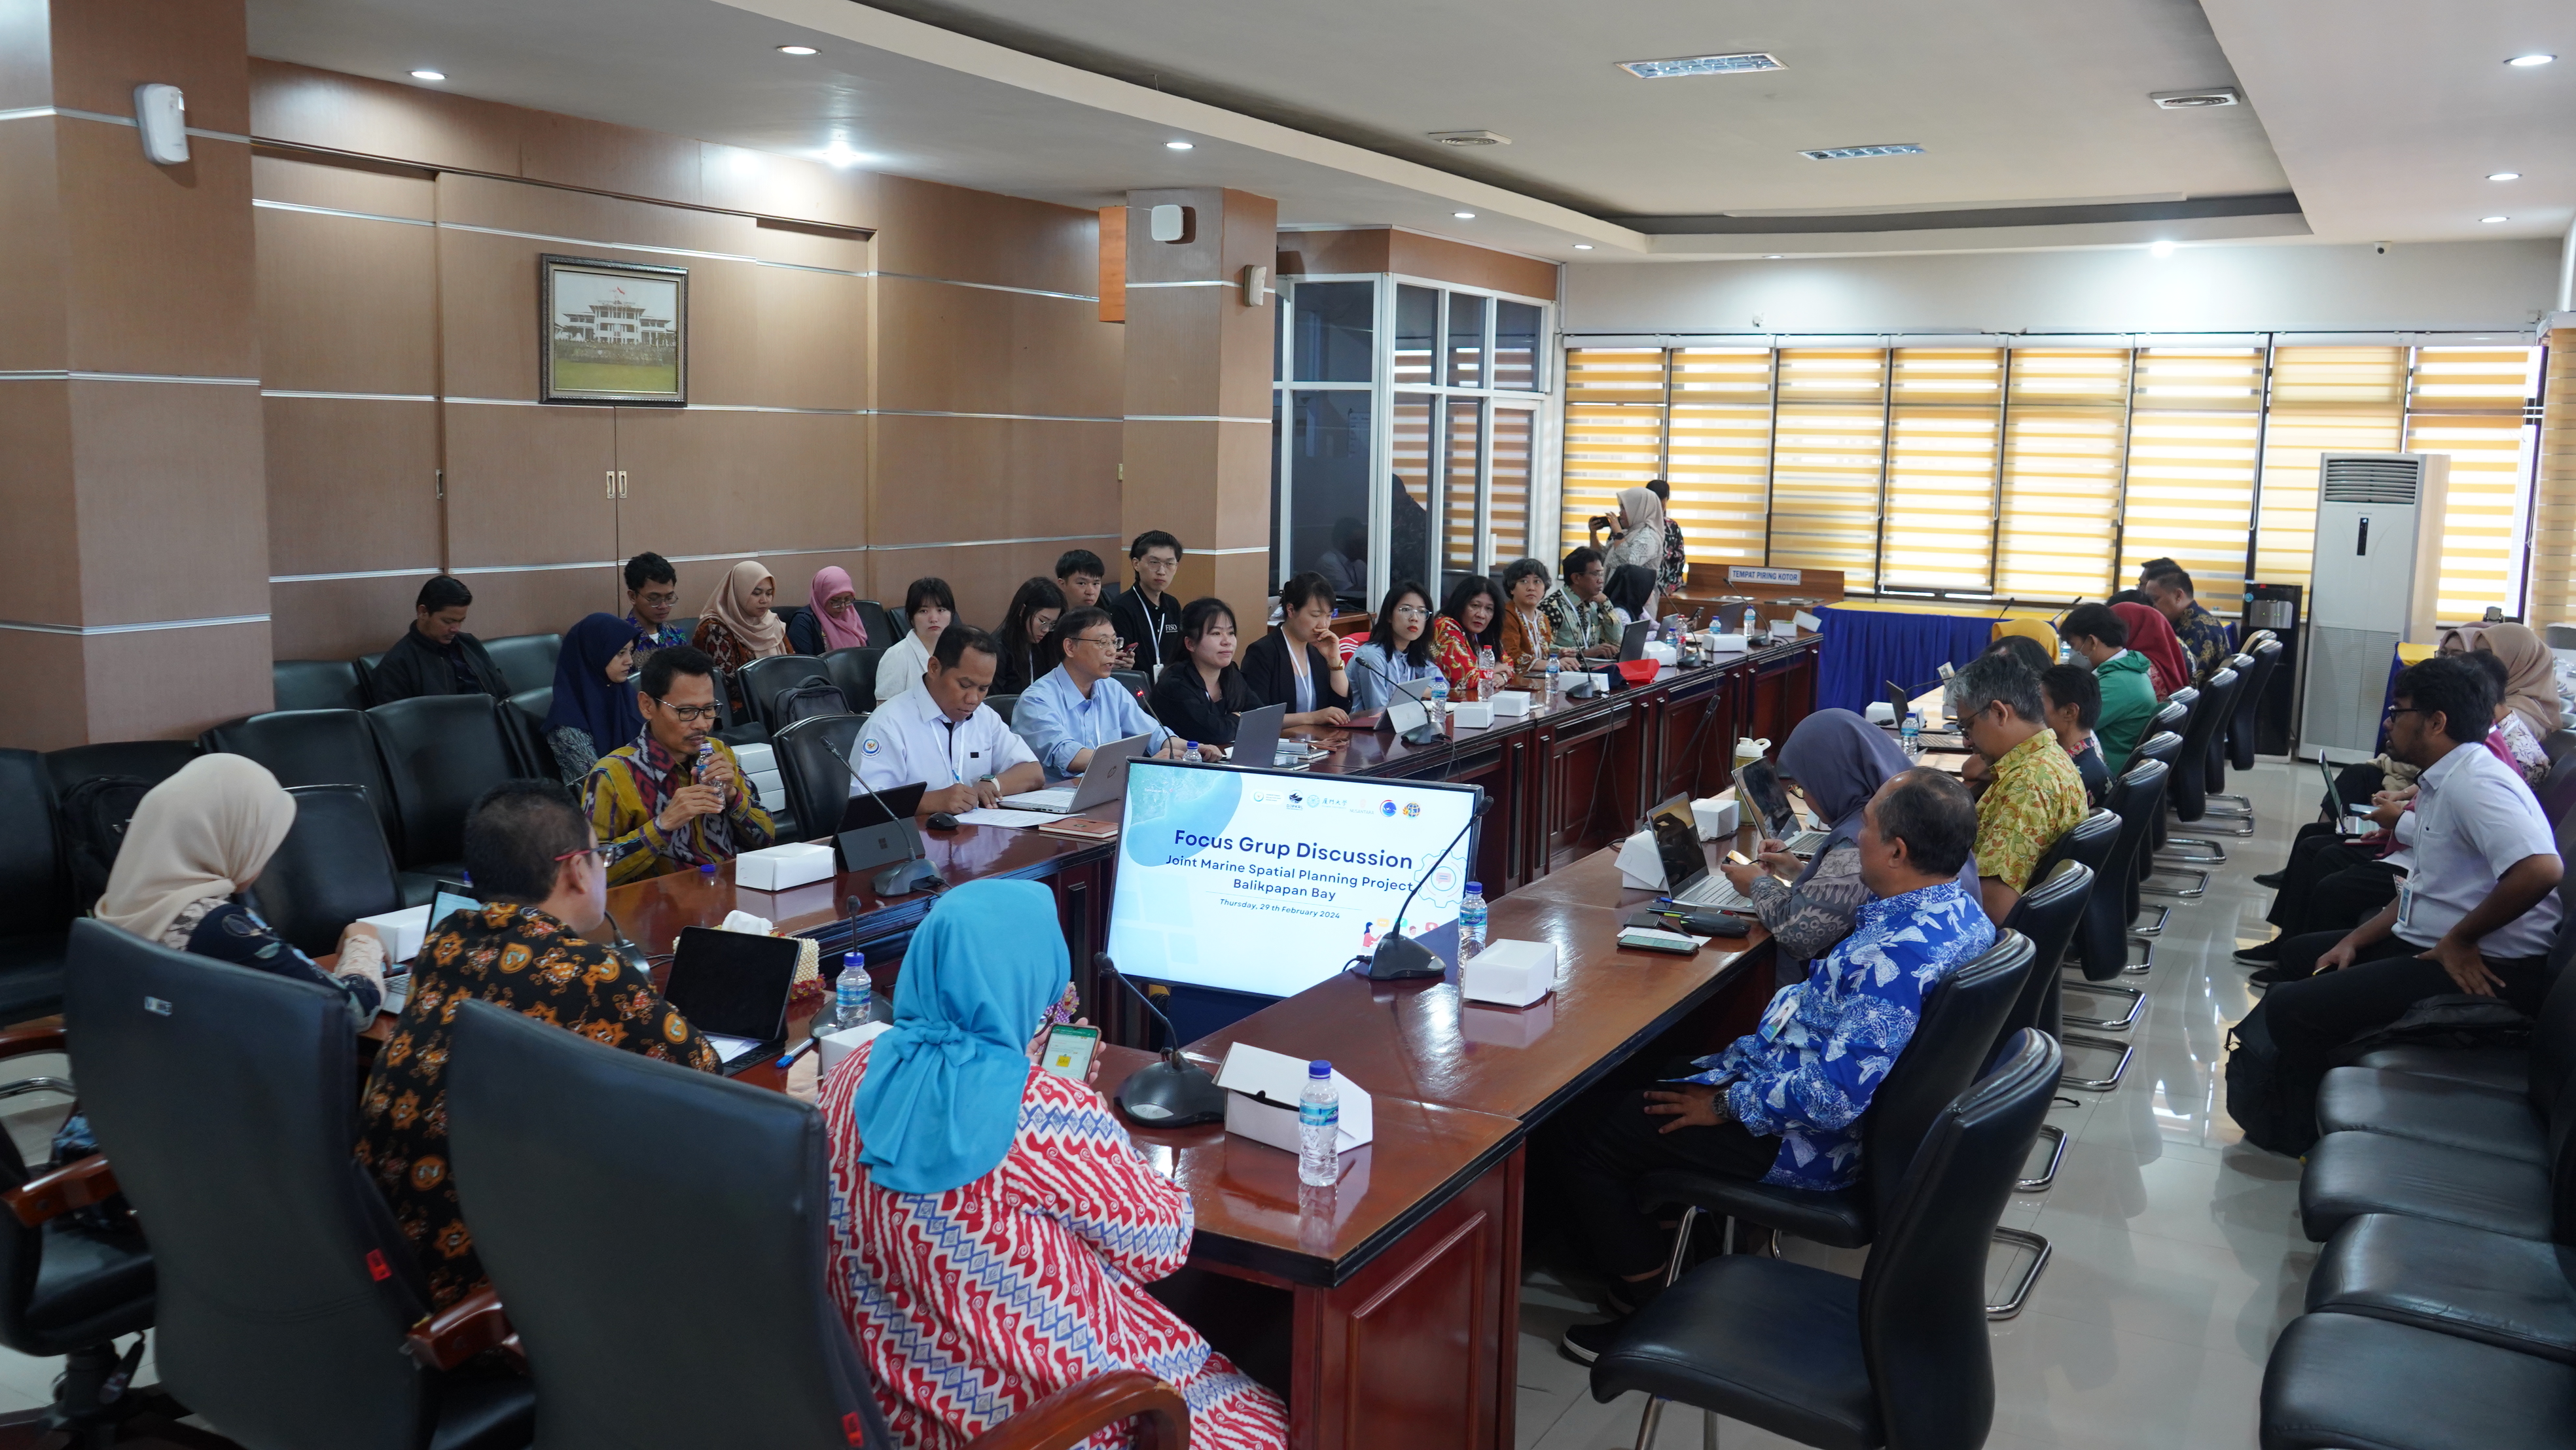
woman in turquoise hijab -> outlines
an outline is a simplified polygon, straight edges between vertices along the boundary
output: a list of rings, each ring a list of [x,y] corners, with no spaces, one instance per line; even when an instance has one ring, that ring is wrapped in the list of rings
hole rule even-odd
[[[1067,986],[1070,964],[1051,890],[1036,883],[985,879],[946,892],[911,940],[897,978],[895,1026],[835,1065],[819,1093],[831,1154],[831,1289],[872,1372],[879,1401],[899,1444],[947,1446],[978,1436],[1049,1395],[1109,1370],[1142,1369],[1171,1382],[1188,1401],[1193,1450],[1265,1450],[1286,1445],[1285,1402],[1238,1371],[1144,1289],[1186,1262],[1193,1222],[1189,1195],[1143,1159],[1114,1112],[1093,1087],[1037,1068],[1034,1058],[1046,1009]]]

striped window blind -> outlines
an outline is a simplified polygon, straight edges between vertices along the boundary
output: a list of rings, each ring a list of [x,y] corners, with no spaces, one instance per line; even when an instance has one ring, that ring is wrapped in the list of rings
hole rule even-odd
[[[1433,468],[1432,435],[1435,402],[1427,395],[1399,394],[1393,398],[1389,421],[1392,468],[1398,486],[1426,511],[1443,508],[1440,481]],[[1392,578],[1419,577],[1429,561],[1423,558],[1405,559],[1390,560]],[[1464,496],[1472,532],[1473,482],[1471,474]]]
[[[1771,426],[1774,356],[1769,348],[1692,348],[1672,350],[1666,476],[1672,495],[1668,514],[1682,527],[1690,558],[1697,562],[1765,562],[1765,521],[1772,449]]]
[[[2272,361],[2271,398],[2264,436],[2255,574],[2257,581],[2307,585],[2312,569],[2319,456],[2326,452],[2393,452],[2402,441],[2408,350],[2399,346],[2291,346],[2276,347]]]
[[[1658,348],[1569,348],[1565,368],[1564,456],[1560,494],[1562,548],[1568,550],[1586,540],[1588,517],[1615,512],[1615,493],[1659,477],[1663,468],[1666,395],[1669,383],[1665,350]]]
[[[2004,363],[2002,348],[1895,348],[1880,573],[1885,584],[1973,591],[1991,588]]]
[[[2118,578],[2124,585],[2134,580],[2140,565],[2150,558],[2173,557],[2193,578],[2197,598],[2215,612],[2233,614],[2242,592],[2263,401],[2264,347],[2148,347],[2139,350],[2135,363]]]
[[[2528,403],[2538,394],[2538,351],[2529,347],[2417,347],[2408,395],[2404,445],[2407,451],[2450,455],[2438,614],[2444,619],[2474,618],[2491,604],[2519,613],[2522,593],[2521,528],[2537,435],[2537,424],[2525,420]]]
[[[1453,398],[1448,401],[1446,419],[1442,432],[1445,508],[1441,524],[1443,571],[1469,573],[1476,572],[1475,551],[1478,527],[1475,499],[1480,450],[1480,403],[1473,399]]]
[[[1491,441],[1491,480],[1487,529],[1492,545],[1492,558],[1507,562],[1527,555],[1531,546],[1531,488],[1536,418],[1535,410],[1497,405],[1492,408]]]
[[[2529,553],[2532,564],[2528,607],[2531,618],[2546,621],[2576,620],[2576,329],[2562,328],[2551,332],[2538,485]]]
[[[2054,599],[2102,598],[2110,591],[2120,481],[2124,464],[2131,354],[2127,348],[2011,348],[1996,571],[1996,592],[2011,597]]]
[[[1768,561],[1773,565],[1841,570],[1847,591],[1874,590],[1887,423],[1886,350],[1874,348],[1788,348],[1780,350]]]

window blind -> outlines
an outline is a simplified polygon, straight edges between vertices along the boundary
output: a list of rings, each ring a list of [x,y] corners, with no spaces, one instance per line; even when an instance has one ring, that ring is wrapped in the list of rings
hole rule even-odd
[[[1441,525],[1443,570],[1467,573],[1477,572],[1476,548],[1478,525],[1475,500],[1480,447],[1480,405],[1475,399],[1449,399],[1442,435],[1445,504]]]
[[[1659,348],[1572,348],[1567,351],[1565,369],[1566,399],[1560,521],[1562,549],[1569,551],[1586,540],[1588,517],[1615,512],[1615,496],[1619,489],[1641,485],[1661,474],[1664,467],[1665,399],[1668,383],[1666,351]],[[1558,561],[1548,560],[1553,575]]]
[[[2241,604],[2246,547],[2252,527],[2251,506],[2262,417],[2265,351],[2262,347],[2156,347],[2141,348],[2136,359],[2117,576],[2122,586],[2133,583],[2140,565],[2152,557],[2172,557],[2192,576],[2199,602],[2218,614],[2234,615]]]
[[[1389,422],[1392,469],[1398,488],[1439,519],[1445,504],[1433,465],[1433,401],[1429,396],[1398,394],[1393,400]],[[1390,560],[1390,578],[1418,577],[1429,561],[1420,557]],[[1473,487],[1471,474],[1464,496],[1472,531]]]
[[[2282,346],[2273,351],[2270,409],[2264,435],[2255,571],[2257,581],[2307,585],[2312,573],[2319,456],[2326,452],[2394,452],[2402,442],[2408,350],[2398,346]]]
[[[1771,416],[1774,357],[1769,348],[1692,348],[1672,351],[1665,470],[1672,496],[1667,512],[1682,527],[1690,558],[1698,562],[1763,563],[1772,446]]]
[[[2008,597],[2097,600],[2109,594],[2132,362],[2128,348],[2011,348],[2010,353],[1996,570],[1996,591]]]
[[[1995,505],[2003,381],[2002,348],[1901,348],[1894,350],[1884,529],[1879,568],[1885,584],[1978,591],[1992,588]]]
[[[2524,419],[2528,402],[2537,391],[2537,350],[2526,347],[2424,347],[2416,349],[2407,405],[2405,449],[2451,456],[2437,611],[2443,619],[2475,618],[2491,604],[2518,613],[2521,599],[2520,527],[2537,439],[2535,426]]]
[[[1865,348],[1790,348],[1779,352],[1779,389],[1769,525],[1769,563],[1779,566],[1841,570],[1847,591],[1874,590],[1886,427],[1885,350]]]
[[[2528,609],[2531,619],[2563,621],[2576,617],[2576,541],[2576,329],[2563,328],[2551,332],[2538,483],[2529,554],[2532,564]]]
[[[1536,413],[1530,409],[1497,406],[1492,411],[1488,531],[1494,560],[1507,562],[1529,554],[1532,458]]]

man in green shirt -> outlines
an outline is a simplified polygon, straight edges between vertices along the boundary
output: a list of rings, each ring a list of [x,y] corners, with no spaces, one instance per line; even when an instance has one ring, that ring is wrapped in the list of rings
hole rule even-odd
[[[2143,737],[2158,709],[2146,656],[2126,649],[2127,624],[2107,606],[2087,603],[2068,613],[2058,632],[2073,653],[2092,667],[2102,694],[2102,711],[2094,732],[2102,747],[2106,766],[2115,777],[2128,767],[2137,742]]]
[[[1559,586],[1542,599],[1540,606],[1555,649],[1594,658],[1613,658],[1618,654],[1622,631],[1605,595],[1606,563],[1601,551],[1585,545],[1572,550],[1565,558]]]

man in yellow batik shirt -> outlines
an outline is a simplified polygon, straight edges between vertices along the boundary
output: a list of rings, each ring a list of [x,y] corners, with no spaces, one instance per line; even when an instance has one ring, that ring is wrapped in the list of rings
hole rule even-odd
[[[715,666],[702,651],[682,646],[654,650],[640,672],[639,707],[645,726],[635,741],[599,758],[584,782],[584,806],[597,834],[610,885],[622,885],[729,859],[773,844],[776,826],[752,793],[730,748],[711,736],[717,721]]]

